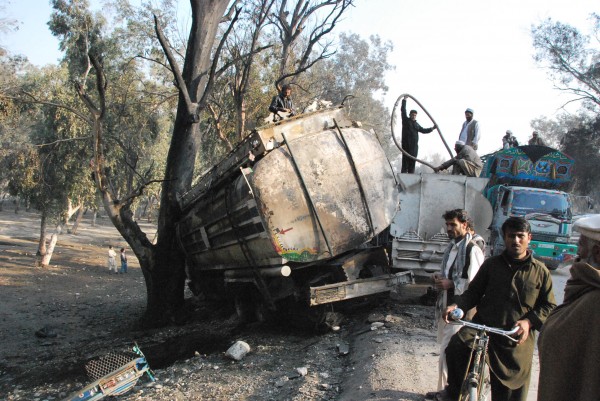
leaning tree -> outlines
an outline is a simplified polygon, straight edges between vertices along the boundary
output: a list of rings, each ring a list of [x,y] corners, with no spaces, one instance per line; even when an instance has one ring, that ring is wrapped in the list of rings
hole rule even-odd
[[[114,225],[137,256],[145,279],[147,291],[147,306],[144,321],[145,325],[161,325],[177,319],[184,303],[185,261],[175,239],[176,223],[181,217],[178,197],[191,188],[198,152],[203,146],[201,127],[202,117],[206,115],[210,97],[226,64],[222,60],[223,49],[239,19],[242,8],[239,1],[219,0],[191,0],[191,26],[185,49],[169,41],[169,25],[156,9],[154,13],[154,30],[164,54],[158,55],[154,49],[138,55],[138,59],[154,59],[168,69],[175,84],[177,99],[176,112],[167,146],[164,171],[158,178],[155,168],[142,169],[130,162],[123,165],[135,173],[135,185],[128,185],[127,190],[115,185],[116,173],[111,167],[110,146],[111,135],[116,135],[119,125],[115,123],[114,92],[121,90],[127,82],[118,82],[122,70],[127,68],[134,62],[115,63],[113,59],[121,56],[118,49],[123,49],[121,41],[102,30],[102,18],[89,12],[87,0],[52,0],[54,11],[50,25],[70,60],[73,87],[87,112],[80,117],[91,126],[93,157],[90,164],[97,189],[101,196],[104,209]],[[151,241],[134,219],[132,208],[135,200],[157,181],[160,181],[160,203],[156,241]],[[305,8],[292,10],[292,15],[313,10],[338,10],[331,14],[337,22],[341,3],[346,8],[352,1],[304,0],[299,2]],[[313,50],[318,41],[332,30],[331,24],[317,24],[318,36],[308,36],[307,42]],[[289,77],[307,70],[315,59],[303,51],[299,68],[285,74]],[[248,62],[259,47],[252,45],[231,60],[233,64],[238,61]],[[307,19],[299,19],[291,32],[301,32]],[[146,91],[144,96],[153,97],[156,91]],[[280,7],[278,18],[285,17],[285,11]],[[178,62],[184,53],[182,67]],[[119,1],[122,7],[127,8],[124,1]],[[257,0],[256,4],[270,4]],[[316,52],[317,59],[324,53]],[[138,73],[148,71],[141,68]],[[279,5],[288,3],[282,0]]]

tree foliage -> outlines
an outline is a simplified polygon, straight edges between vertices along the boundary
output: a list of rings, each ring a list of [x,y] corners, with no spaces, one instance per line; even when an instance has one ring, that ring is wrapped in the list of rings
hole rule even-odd
[[[551,78],[558,89],[574,94],[576,98],[571,101],[583,101],[587,102],[588,107],[597,109],[600,103],[600,15],[593,14],[589,17],[592,22],[592,33],[588,35],[582,33],[576,28],[570,25],[548,19],[536,26],[532,27],[531,32],[535,51],[534,60],[547,69]]]
[[[599,134],[600,121],[599,112],[600,98],[600,15],[592,14],[589,18],[591,22],[591,34],[586,34],[568,24],[548,19],[531,29],[535,52],[534,59],[546,68],[556,87],[575,96],[570,102],[582,102],[583,109],[576,115],[562,114],[555,121],[543,118],[532,121],[532,126],[539,131],[549,145],[557,147],[574,158],[576,162],[575,183],[574,190],[581,195],[591,195],[595,192],[598,197],[597,189],[600,178],[597,167],[600,163],[600,150]]]
[[[562,139],[560,144],[561,150],[575,158],[576,164],[575,183],[574,190],[576,194],[592,196],[600,200],[600,191],[598,185],[600,182],[600,149],[600,117],[584,119],[580,125],[572,128],[567,131]]]

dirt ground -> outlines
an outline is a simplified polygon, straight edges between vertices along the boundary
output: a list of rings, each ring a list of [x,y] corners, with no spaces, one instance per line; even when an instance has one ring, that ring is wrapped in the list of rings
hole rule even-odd
[[[325,400],[359,401],[422,400],[427,391],[436,390],[438,351],[433,324],[433,307],[419,305],[416,300],[424,288],[405,290],[399,297],[381,296],[335,307],[345,316],[339,330],[321,334],[296,330],[284,321],[262,324],[240,324],[232,308],[193,299],[194,318],[184,325],[149,331],[139,331],[134,327],[145,309],[145,285],[137,260],[129,252],[129,273],[110,275],[105,264],[108,244],[118,249],[127,245],[107,219],[98,219],[95,228],[85,218],[77,235],[61,234],[50,268],[34,268],[39,221],[37,214],[3,210],[0,216],[0,400],[61,400],[91,383],[83,368],[88,360],[114,352],[126,352],[136,342],[144,352],[156,376],[155,383],[143,377],[131,391],[117,398],[121,400],[292,400],[296,401]],[[225,358],[224,351],[238,339],[250,344],[251,351],[241,362]],[[535,378],[529,399],[535,400]],[[52,335],[40,338],[40,329]],[[146,232],[152,232],[152,225],[146,225]]]

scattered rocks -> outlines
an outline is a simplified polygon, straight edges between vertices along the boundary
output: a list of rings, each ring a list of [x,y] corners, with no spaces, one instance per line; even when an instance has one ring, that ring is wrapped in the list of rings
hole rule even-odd
[[[382,327],[384,327],[384,323],[379,321],[378,321],[371,323],[371,330],[376,330]]]
[[[225,356],[236,361],[239,361],[245,357],[251,350],[250,346],[246,342],[242,341],[237,341],[226,351]]]
[[[336,346],[338,354],[343,356],[348,355],[349,351],[349,344],[348,344],[344,342],[339,342],[341,343],[337,343]]]
[[[302,377],[307,375],[308,373],[308,368],[306,367],[298,367],[300,368],[296,368],[296,372]]]
[[[385,318],[383,314],[379,313],[370,313],[367,318],[367,322],[371,323],[380,322],[384,321]]]
[[[276,387],[283,387],[289,380],[290,379],[286,376],[283,376],[281,377],[274,382],[276,383],[274,383]]]

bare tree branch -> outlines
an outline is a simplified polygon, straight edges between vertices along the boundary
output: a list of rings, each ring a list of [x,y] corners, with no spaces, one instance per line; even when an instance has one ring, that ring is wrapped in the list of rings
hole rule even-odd
[[[32,145],[38,147],[50,146],[59,143],[63,142],[67,142],[79,140],[88,139],[92,138],[92,136],[86,136],[84,137],[70,138],[64,139],[60,139],[52,142],[46,143],[38,144]]]
[[[69,106],[62,104],[37,99],[34,95],[26,91],[21,92],[32,100],[26,100],[22,98],[18,97],[4,95],[5,97],[16,101],[35,104],[46,105],[55,107],[69,111],[71,113],[83,121],[90,125],[93,125],[93,121],[86,116],[75,109]]]
[[[211,66],[210,72],[208,76],[208,82],[205,89],[202,97],[199,102],[198,102],[201,108],[206,104],[207,98],[214,86],[215,76],[222,49],[229,35],[232,30],[235,23],[238,19],[241,12],[241,8],[237,8],[235,13],[230,24],[224,33],[218,46],[217,47],[213,56],[213,62]]]
[[[198,112],[198,104],[192,102],[186,85],[180,70],[173,55],[169,44],[163,33],[157,17],[158,16],[154,15],[155,26],[155,30],[160,43],[163,50],[171,67],[171,70],[174,75],[179,90],[185,101],[188,114],[190,121],[194,122],[194,123],[199,121]]]

